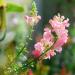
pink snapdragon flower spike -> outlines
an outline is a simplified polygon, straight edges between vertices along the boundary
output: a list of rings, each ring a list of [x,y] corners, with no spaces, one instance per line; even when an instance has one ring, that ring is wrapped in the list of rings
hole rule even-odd
[[[25,16],[25,20],[27,24],[31,26],[35,25],[41,20],[41,16],[37,15],[39,16]]]
[[[49,21],[51,28],[45,28],[44,31],[42,39],[34,45],[35,51],[34,49],[33,54],[35,57],[39,57],[41,54],[45,54],[44,55],[43,59],[49,59],[57,54],[56,53],[56,52],[61,53],[62,49],[62,46],[67,42],[68,36],[68,29],[67,31],[66,27],[69,27],[69,19],[66,19],[66,21],[64,16],[60,16],[58,13],[58,16],[54,16],[52,20],[51,18]],[[56,36],[52,34],[55,33],[56,35]]]
[[[63,46],[67,41],[68,37],[68,29],[67,31],[66,27],[69,27],[69,19],[66,19],[66,21],[64,16],[57,15],[59,16],[54,16],[54,18],[49,21],[50,25],[52,26],[53,30],[56,34],[58,39],[57,40],[54,45],[54,48],[59,48]],[[59,51],[59,50],[58,49],[58,51]]]

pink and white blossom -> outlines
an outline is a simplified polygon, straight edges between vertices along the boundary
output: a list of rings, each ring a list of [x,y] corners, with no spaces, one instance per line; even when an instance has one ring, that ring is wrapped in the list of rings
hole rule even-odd
[[[25,20],[27,24],[32,26],[38,23],[39,21],[40,19],[41,21],[41,16],[37,15],[39,16],[25,16]]]
[[[66,21],[64,16],[57,15],[59,16],[54,16],[53,19],[50,19],[49,22],[52,28],[53,29],[49,28],[45,28],[44,31],[42,39],[41,38],[40,42],[37,42],[34,46],[35,50],[33,51],[33,55],[36,57],[38,57],[43,53],[49,48],[52,48],[48,50],[45,54],[44,58],[42,59],[47,59],[48,58],[49,59],[55,55],[56,55],[56,52],[61,53],[62,49],[62,46],[67,42],[68,36],[68,29],[67,31],[66,27],[69,27],[69,19],[66,19]],[[57,36],[52,35],[53,31],[56,35]],[[56,36],[56,40],[54,39]]]
[[[37,42],[34,46],[35,50],[39,50],[39,51],[43,52],[44,48],[43,44],[41,42]]]
[[[56,55],[56,52],[54,50],[50,50],[46,53],[45,58],[45,59],[49,59],[55,55]]]
[[[64,45],[67,41],[68,37],[68,30],[65,28],[69,26],[69,21],[68,23],[69,19],[66,19],[66,21],[64,16],[57,15],[59,16],[54,16],[54,18],[49,21],[49,22],[53,29],[52,28],[53,32],[55,32],[58,38],[56,42],[55,43],[54,48],[60,47]]]

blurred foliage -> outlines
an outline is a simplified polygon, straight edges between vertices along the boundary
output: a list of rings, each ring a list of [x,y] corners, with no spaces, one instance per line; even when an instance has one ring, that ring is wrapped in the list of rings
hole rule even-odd
[[[15,4],[11,3],[7,3],[6,11],[9,12],[24,12],[24,8],[22,6]]]
[[[27,11],[24,11],[24,7],[22,5],[14,3],[9,3],[7,2],[6,4],[6,1],[2,0],[0,0],[0,4],[1,2],[0,7],[1,5],[0,11],[1,9],[5,11],[1,12],[0,13],[0,30],[3,30],[3,28],[1,28],[3,25],[6,31],[2,33],[2,37],[0,32],[0,38],[1,36],[2,40],[0,40],[0,60],[1,58],[0,65],[0,75],[13,75],[13,73],[10,74],[8,71],[10,71],[10,68],[7,68],[8,65],[8,67],[11,66],[12,62],[11,64],[12,60],[14,63],[15,61],[13,61],[14,59],[16,56],[19,57],[18,55],[20,54],[23,56],[21,58],[23,59],[16,60],[17,62],[21,61],[25,61],[24,54],[22,54],[21,53],[20,49],[21,51],[24,45],[24,49],[23,48],[24,52],[22,53],[25,53],[26,50],[24,44],[25,44],[25,39],[26,41],[27,36],[29,36],[28,31],[29,30],[26,25],[24,19],[24,14],[22,12],[26,13],[25,12]],[[8,19],[11,21],[7,21],[10,23],[6,23],[8,18],[6,17],[7,15],[10,16],[11,16],[13,17]],[[17,17],[15,16],[17,15],[13,16],[15,13],[20,15]],[[18,46],[19,49],[17,49]],[[20,52],[19,53],[19,54],[16,53]],[[5,33],[5,35],[3,34]],[[5,4],[5,7],[4,5]],[[4,35],[4,38],[3,36]],[[14,65],[15,67],[15,64]]]
[[[2,6],[6,6],[6,4],[4,0],[0,0],[0,8]]]

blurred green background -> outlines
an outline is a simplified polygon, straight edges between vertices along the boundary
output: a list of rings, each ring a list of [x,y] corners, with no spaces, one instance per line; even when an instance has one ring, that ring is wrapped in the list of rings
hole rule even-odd
[[[38,65],[40,64],[38,62],[36,71],[34,71],[35,74],[33,75],[75,75],[75,0],[35,0],[37,6],[38,12],[38,14],[42,16],[42,18],[40,22],[39,22],[35,28],[34,36],[33,39],[35,36],[35,41],[32,42],[32,44],[36,43],[34,42],[40,39],[43,33],[43,31],[44,27],[48,24],[49,18],[50,20],[53,16],[58,14],[59,12],[62,16],[63,14],[67,19],[67,17],[71,20],[69,21],[70,23],[70,27],[68,28],[69,32],[69,38],[67,44],[66,43],[63,47],[63,50],[61,54],[58,54],[51,59],[49,60],[43,60],[43,64]],[[31,4],[33,0],[6,0],[6,2],[11,2],[21,5],[23,8],[24,6],[25,11],[21,13],[17,12],[6,13],[7,30],[7,34],[5,40],[1,41],[0,44],[0,68],[1,68],[0,70],[0,75],[4,75],[1,72],[2,72],[4,64],[7,64],[9,60],[12,61],[12,60],[15,55],[15,44],[18,45],[20,44],[18,43],[22,43],[23,45],[25,38],[25,36],[27,36],[28,31],[24,21],[24,18],[23,17],[27,14],[29,14],[29,9],[30,11]],[[10,36],[10,40],[9,38]],[[23,73],[21,74],[23,75]]]

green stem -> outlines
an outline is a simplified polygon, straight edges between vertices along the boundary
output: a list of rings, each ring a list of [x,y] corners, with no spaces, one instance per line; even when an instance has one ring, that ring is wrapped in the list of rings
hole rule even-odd
[[[29,59],[23,63],[27,64],[26,65],[26,66],[21,67],[20,66],[19,71],[22,71],[22,68],[26,67],[27,69],[29,67],[30,69],[30,64],[35,61],[42,60],[40,58],[44,55],[51,49],[53,48],[54,44],[52,46],[46,49],[44,53],[42,53],[36,60],[35,58],[33,59],[30,58],[32,57],[28,58]],[[30,59],[31,59],[31,61],[29,61]]]
[[[26,46],[26,44],[25,44],[18,53],[12,61],[7,65],[5,69],[9,67],[14,63],[15,63],[15,61],[19,58],[21,54],[24,50],[24,49]],[[33,30],[32,32],[33,28],[32,26],[30,30],[29,38],[27,38],[26,43],[28,39],[28,42],[32,36],[32,34]]]

